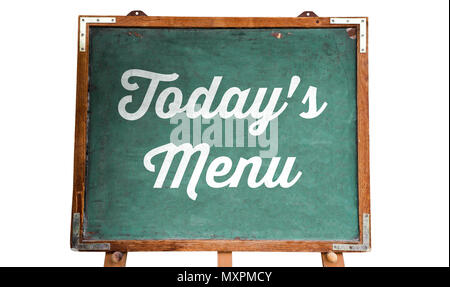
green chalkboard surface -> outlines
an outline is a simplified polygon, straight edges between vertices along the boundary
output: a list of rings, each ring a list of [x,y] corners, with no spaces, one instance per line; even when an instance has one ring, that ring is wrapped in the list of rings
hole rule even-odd
[[[299,28],[263,29],[193,29],[94,27],[89,29],[89,94],[86,186],[83,231],[86,240],[213,239],[298,240],[359,240],[358,212],[357,118],[356,95],[356,40],[350,38],[344,28],[303,29]],[[265,126],[262,120],[259,126],[264,132],[255,136],[249,132],[257,117],[239,115],[235,110],[248,111],[259,99],[261,112],[278,95],[273,112],[283,110]],[[189,148],[201,147],[189,157],[181,151],[168,158],[169,150],[182,147]],[[199,95],[191,114],[174,108],[187,106],[195,91]],[[177,170],[185,163],[185,170]]]

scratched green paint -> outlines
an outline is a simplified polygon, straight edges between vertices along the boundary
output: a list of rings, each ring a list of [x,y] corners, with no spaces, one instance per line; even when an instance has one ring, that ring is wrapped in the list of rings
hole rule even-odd
[[[356,105],[356,41],[349,38],[345,29],[181,29],[114,28],[90,28],[88,159],[86,194],[86,218],[84,228],[85,238],[94,240],[171,239],[232,239],[319,240],[355,240],[358,236]],[[291,175],[299,170],[304,173],[292,188],[252,189],[246,185],[248,169],[244,172],[238,188],[212,189],[206,184],[205,175],[209,163],[218,156],[226,155],[233,160],[233,171],[240,157],[248,158],[259,155],[259,148],[212,148],[196,189],[198,196],[195,202],[186,195],[187,184],[196,161],[193,156],[179,189],[169,189],[172,177],[167,178],[162,189],[154,189],[153,186],[164,156],[155,157],[156,173],[151,173],[144,168],[143,157],[149,150],[170,142],[169,136],[175,125],[157,117],[154,112],[155,97],[148,111],[140,120],[128,121],[121,118],[117,110],[119,100],[130,93],[121,86],[120,77],[127,69],[140,69],[163,73],[177,73],[181,76],[174,82],[160,84],[156,96],[167,86],[176,86],[183,91],[183,104],[194,89],[201,86],[208,87],[214,76],[222,74],[223,78],[216,96],[216,105],[226,89],[236,86],[242,89],[251,88],[249,99],[250,104],[259,87],[267,87],[269,96],[274,87],[283,87],[281,99],[290,104],[279,118],[278,154],[283,164],[288,156],[297,157]],[[308,110],[301,102],[309,86],[317,87],[318,105],[325,101],[329,104],[320,116],[311,120],[302,119],[297,115]],[[148,80],[137,79],[140,89],[132,93],[134,101],[125,108],[130,111],[137,111],[148,85]],[[301,76],[301,83],[292,98],[285,99],[292,75]],[[169,172],[173,176],[180,157],[176,157]],[[261,174],[265,171],[271,159],[263,159]],[[281,33],[281,38],[274,37],[273,33]]]

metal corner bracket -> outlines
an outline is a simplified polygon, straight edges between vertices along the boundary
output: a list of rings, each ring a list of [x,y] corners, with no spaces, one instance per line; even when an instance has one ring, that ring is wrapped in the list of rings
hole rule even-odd
[[[369,214],[364,213],[363,216],[363,240],[362,244],[333,244],[333,250],[338,251],[370,251],[370,216]]]
[[[72,250],[75,251],[109,251],[110,249],[110,244],[108,243],[80,243],[80,227],[81,229],[80,213],[74,213],[73,215],[72,228]]]
[[[367,40],[367,23],[365,18],[331,18],[330,21],[331,24],[359,24],[360,38],[360,53],[366,53],[367,49],[366,38]]]
[[[86,50],[86,25],[89,23],[116,23],[116,18],[114,17],[80,17],[80,25],[79,46],[79,51],[81,52],[85,52]]]

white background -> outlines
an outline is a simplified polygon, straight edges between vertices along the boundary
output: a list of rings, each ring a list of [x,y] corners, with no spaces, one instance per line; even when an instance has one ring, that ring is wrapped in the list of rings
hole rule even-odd
[[[449,71],[449,26],[448,1],[348,1],[344,0],[316,1],[250,1],[238,0],[216,1],[94,1],[90,0],[66,1],[0,1],[0,94],[1,98],[0,129],[0,241],[1,255],[0,266],[102,266],[105,254],[73,252],[69,247],[70,221],[72,189],[78,15],[126,15],[130,10],[141,9],[149,15],[164,16],[252,16],[293,17],[306,10],[313,10],[320,16],[369,16],[370,131],[371,141],[372,252],[360,254],[345,254],[346,266],[449,266],[449,258]],[[129,254],[127,266],[216,266],[216,252],[153,252]],[[321,266],[320,254],[315,253],[234,253],[234,266]]]

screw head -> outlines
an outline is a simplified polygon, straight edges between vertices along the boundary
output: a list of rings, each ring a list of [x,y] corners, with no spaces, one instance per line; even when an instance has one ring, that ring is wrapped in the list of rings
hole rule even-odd
[[[336,253],[335,253],[331,251],[329,251],[326,255],[327,260],[332,263],[336,263],[338,259]]]
[[[111,258],[114,263],[117,263],[121,261],[123,257],[123,253],[119,252],[115,252],[113,253]]]

